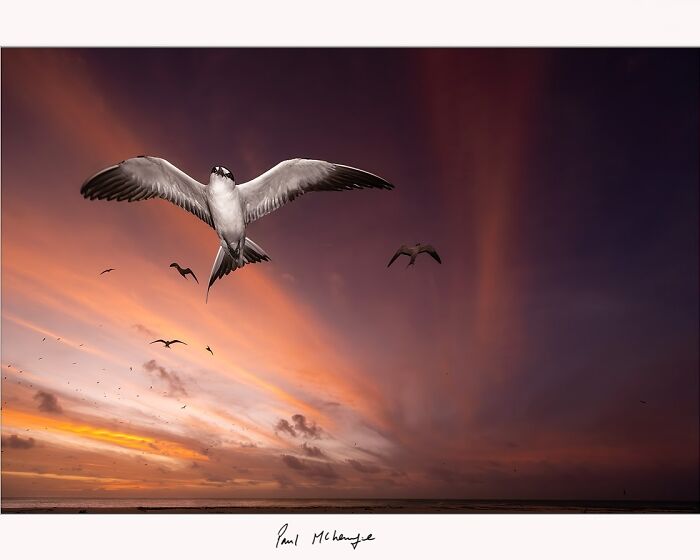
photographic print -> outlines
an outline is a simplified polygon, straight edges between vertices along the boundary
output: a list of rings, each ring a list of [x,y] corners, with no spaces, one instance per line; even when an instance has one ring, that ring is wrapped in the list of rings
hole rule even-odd
[[[2,513],[438,513],[689,513],[698,511],[698,169],[698,51],[694,49],[607,48],[3,48],[2,58]]]

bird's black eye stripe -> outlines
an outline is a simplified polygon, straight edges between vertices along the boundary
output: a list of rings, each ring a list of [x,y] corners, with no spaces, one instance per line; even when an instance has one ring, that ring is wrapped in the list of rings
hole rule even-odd
[[[233,175],[227,168],[220,166],[216,166],[212,168],[211,173],[214,174],[231,179],[232,181],[236,181]]]

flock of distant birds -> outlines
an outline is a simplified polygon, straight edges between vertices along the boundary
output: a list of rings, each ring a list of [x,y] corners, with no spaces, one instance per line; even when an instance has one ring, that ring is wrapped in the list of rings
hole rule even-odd
[[[151,344],[159,342],[162,342],[166,348],[169,348],[171,344],[178,343],[185,344],[187,343],[177,340],[173,340],[167,341],[160,339],[151,342]],[[205,349],[210,352],[213,357],[213,351],[208,344]],[[99,273],[101,274],[112,271],[116,269],[108,269]],[[22,369],[17,369],[18,373],[21,374],[25,371]],[[43,336],[41,342],[46,342],[47,337]],[[33,388],[33,384],[31,383],[26,384],[29,388]],[[55,342],[61,342],[61,337],[57,337]],[[12,364],[8,364],[7,367],[8,369],[12,369]],[[83,347],[86,345],[82,342],[78,347]],[[7,404],[4,400],[1,408],[5,408],[3,407]],[[37,360],[43,360],[43,356],[39,356]],[[133,366],[129,366],[129,370],[133,372]],[[77,365],[79,362],[72,362],[72,365]],[[75,392],[80,392],[80,389],[75,388]],[[186,408],[186,404],[180,407],[182,409]],[[100,384],[100,380],[96,380],[96,384]],[[4,376],[3,379],[7,381],[7,376]],[[104,367],[101,371],[107,371]],[[121,387],[117,387],[117,390],[121,390]],[[154,388],[151,385],[149,388],[150,389]],[[138,397],[141,395],[137,394],[135,395]],[[70,381],[66,382],[70,385]],[[20,385],[21,383],[19,380],[18,382]],[[104,396],[107,397],[106,393]]]

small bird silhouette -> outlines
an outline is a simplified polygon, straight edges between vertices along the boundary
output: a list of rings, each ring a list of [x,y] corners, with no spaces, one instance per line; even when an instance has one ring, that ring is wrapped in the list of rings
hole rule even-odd
[[[401,255],[405,255],[411,257],[407,267],[415,264],[415,260],[419,254],[425,252],[432,256],[438,263],[442,264],[441,259],[434,247],[428,244],[417,243],[413,246],[402,245],[390,260],[387,266],[388,267]]]
[[[186,274],[191,274],[197,283],[199,283],[197,278],[193,271],[189,268],[182,268],[178,263],[174,262],[168,266],[176,268],[179,273],[182,277],[186,279]]]
[[[648,404],[646,401],[642,400],[639,401],[639,402],[646,405]]]
[[[208,351],[212,354],[213,357],[213,352],[209,346],[207,346],[206,349]]]
[[[180,343],[186,345],[188,344],[177,339],[168,341],[162,339],[158,339],[153,341],[149,344],[157,343],[158,342],[162,342],[166,348],[170,348],[170,345],[177,343]]]
[[[99,274],[101,275],[115,270],[116,269],[110,268],[104,270]]]
[[[181,409],[182,409],[186,408],[187,405],[186,404],[182,406]]]

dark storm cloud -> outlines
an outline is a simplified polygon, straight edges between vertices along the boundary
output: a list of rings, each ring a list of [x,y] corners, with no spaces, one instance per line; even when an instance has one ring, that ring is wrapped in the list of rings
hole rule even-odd
[[[280,419],[275,427],[275,432],[285,432],[294,437],[298,437],[296,432],[286,419]]]
[[[39,391],[34,395],[34,399],[39,400],[38,410],[51,413],[61,414],[63,410],[59,404],[57,398],[54,394],[47,392],[43,391]]]
[[[301,414],[296,414],[292,416],[293,426],[285,419],[280,419],[275,427],[275,432],[285,432],[294,437],[300,435],[306,438],[313,439],[319,439],[323,431],[315,422],[308,422],[305,416]]]
[[[301,447],[306,456],[319,458],[326,457],[326,455],[319,447],[310,445],[304,442]]]
[[[321,428],[314,423],[307,423],[306,417],[300,414],[296,414],[291,417],[294,422],[294,426],[297,431],[305,436],[305,437],[315,439],[319,439],[322,432]]]
[[[282,461],[290,468],[296,470],[303,470],[305,467],[304,463],[296,457],[289,455],[282,455]]]
[[[362,452],[372,456],[377,459],[382,461],[386,460],[386,456],[383,454],[358,445],[359,446],[355,446],[355,449]]]
[[[168,371],[162,366],[158,365],[156,361],[153,359],[143,364],[143,368],[149,373],[157,372],[160,379],[166,382],[169,388],[169,396],[186,396],[187,394],[184,384],[179,375],[174,371]]]
[[[35,440],[32,438],[28,438],[24,439],[16,435],[12,435],[10,436],[1,438],[1,444],[3,448],[24,449],[29,449],[35,446]]]
[[[380,468],[374,465],[363,464],[359,461],[350,458],[347,462],[356,470],[363,473],[370,474],[380,472]]]
[[[333,469],[331,465],[327,463],[312,462],[307,462],[309,476],[313,478],[320,478],[324,479],[333,480],[340,478],[337,472]]]
[[[304,476],[309,478],[331,480],[338,479],[339,475],[330,464],[316,461],[301,460],[295,456],[287,455],[282,455],[282,461],[290,468],[299,472]]]
[[[338,402],[334,401],[326,401],[322,404],[325,406],[331,408],[339,407],[342,405]]]
[[[308,470],[309,474],[312,478],[321,478],[330,480],[334,480],[340,478],[337,472],[333,469],[331,465],[327,463],[313,463]]]

